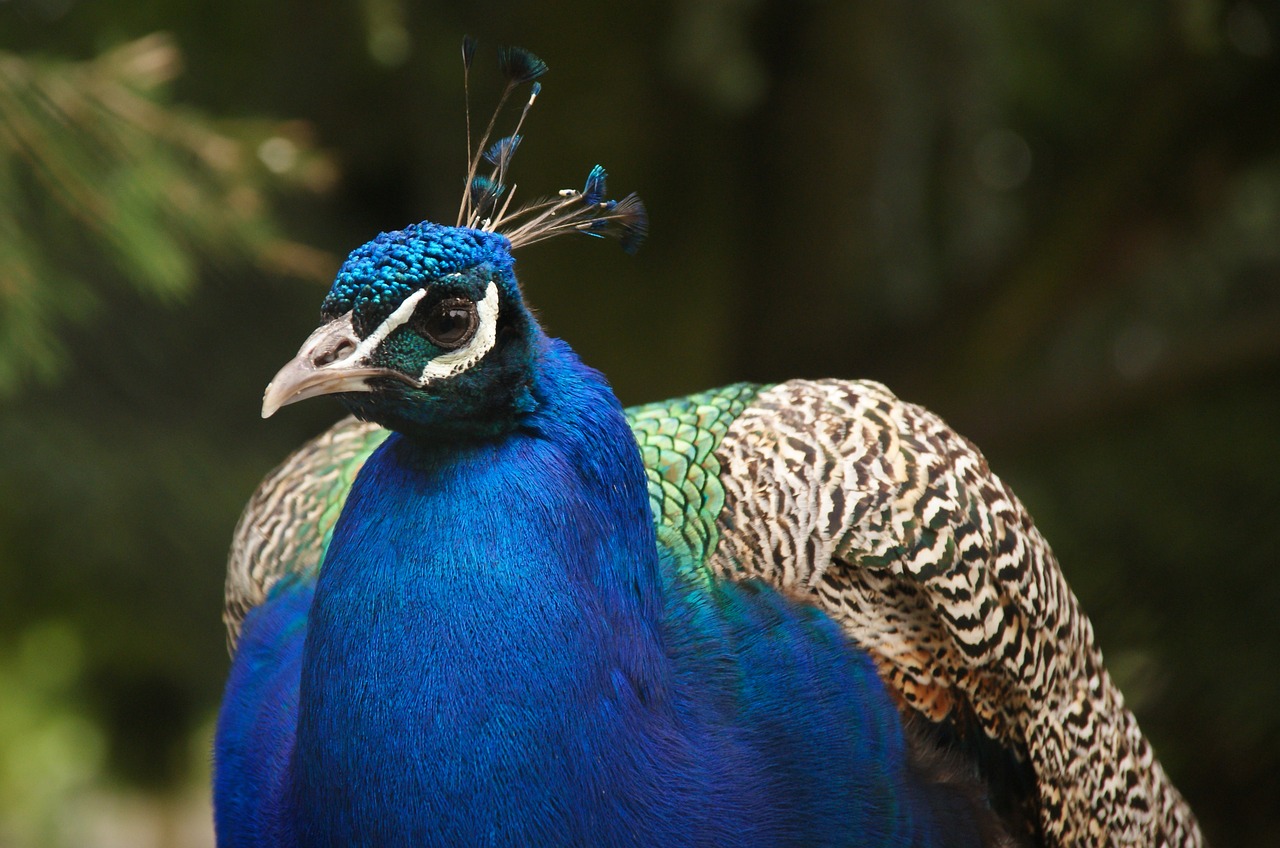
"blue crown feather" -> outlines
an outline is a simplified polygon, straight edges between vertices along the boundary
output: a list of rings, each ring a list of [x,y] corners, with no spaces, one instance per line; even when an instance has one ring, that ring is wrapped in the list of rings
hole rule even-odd
[[[485,153],[483,159],[499,168],[504,168],[522,140],[520,135],[511,135],[503,138],[494,143]]]
[[[603,201],[607,192],[607,173],[601,165],[595,165],[589,173],[582,193],[584,201],[589,204],[596,204]]]
[[[544,74],[548,69],[546,63],[530,51],[524,48],[507,46],[498,49],[498,62],[501,73],[513,84],[518,84],[532,81]]]

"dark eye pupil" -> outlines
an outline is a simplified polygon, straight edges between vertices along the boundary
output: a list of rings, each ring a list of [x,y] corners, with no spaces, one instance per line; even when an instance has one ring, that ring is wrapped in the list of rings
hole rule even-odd
[[[422,327],[422,332],[432,343],[444,348],[456,348],[468,342],[475,331],[476,317],[474,304],[468,301],[451,300],[442,302],[432,307]]]
[[[466,331],[468,323],[468,314],[465,310],[458,308],[451,308],[437,313],[433,316],[429,326],[429,330],[433,336],[442,341],[452,342],[458,340]]]

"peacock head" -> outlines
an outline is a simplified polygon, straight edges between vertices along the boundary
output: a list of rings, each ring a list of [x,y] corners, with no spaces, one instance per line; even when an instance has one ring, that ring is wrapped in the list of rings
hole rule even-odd
[[[522,137],[517,133],[540,90],[535,82],[514,133],[486,148],[487,131],[470,162],[467,187],[455,227],[425,222],[378,236],[349,255],[322,305],[322,323],[272,381],[264,394],[263,417],[296,400],[335,393],[356,416],[404,432],[483,435],[508,429],[534,405],[531,387],[536,341],[542,333],[525,304],[513,270],[512,249],[566,233],[619,237],[626,250],[634,250],[647,232],[644,205],[634,194],[617,201],[606,199],[606,173],[598,164],[592,169],[582,190],[568,189],[508,213],[507,167]],[[509,81],[497,110],[516,86],[542,74],[547,66],[526,51],[508,47],[499,53],[499,66]],[[464,42],[464,68],[469,71],[474,42]],[[489,168],[488,176],[477,174],[482,160]]]

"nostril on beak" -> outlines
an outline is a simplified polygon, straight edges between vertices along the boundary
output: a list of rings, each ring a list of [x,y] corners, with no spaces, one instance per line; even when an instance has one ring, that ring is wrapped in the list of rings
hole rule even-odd
[[[314,366],[318,368],[326,366],[334,362],[349,356],[354,352],[356,346],[350,339],[340,339],[331,347],[327,347],[317,351],[312,360]]]

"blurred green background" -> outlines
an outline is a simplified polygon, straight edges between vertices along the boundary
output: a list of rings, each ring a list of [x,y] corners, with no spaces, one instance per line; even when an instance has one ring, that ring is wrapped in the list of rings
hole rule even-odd
[[[342,255],[381,229],[455,214],[466,159],[458,43],[465,32],[482,40],[471,88],[477,121],[486,120],[498,89],[492,49],[508,42],[530,47],[552,66],[514,169],[525,199],[579,182],[597,159],[609,166],[615,191],[639,190],[652,212],[652,239],[635,259],[588,239],[562,239],[521,252],[518,270],[546,323],[610,376],[624,402],[635,403],[740,379],[869,376],[934,409],[978,443],[1035,514],[1093,620],[1111,668],[1163,760],[1218,845],[1261,846],[1280,842],[1280,42],[1280,9],[1272,2],[1045,0],[878,2],[727,0],[640,3],[120,0],[0,0],[0,846],[197,846],[211,843],[206,789],[210,727],[228,661],[219,617],[224,553],[239,509],[263,473],[340,413],[334,402],[303,403],[264,423],[257,417],[262,388],[315,324],[320,299]]]

